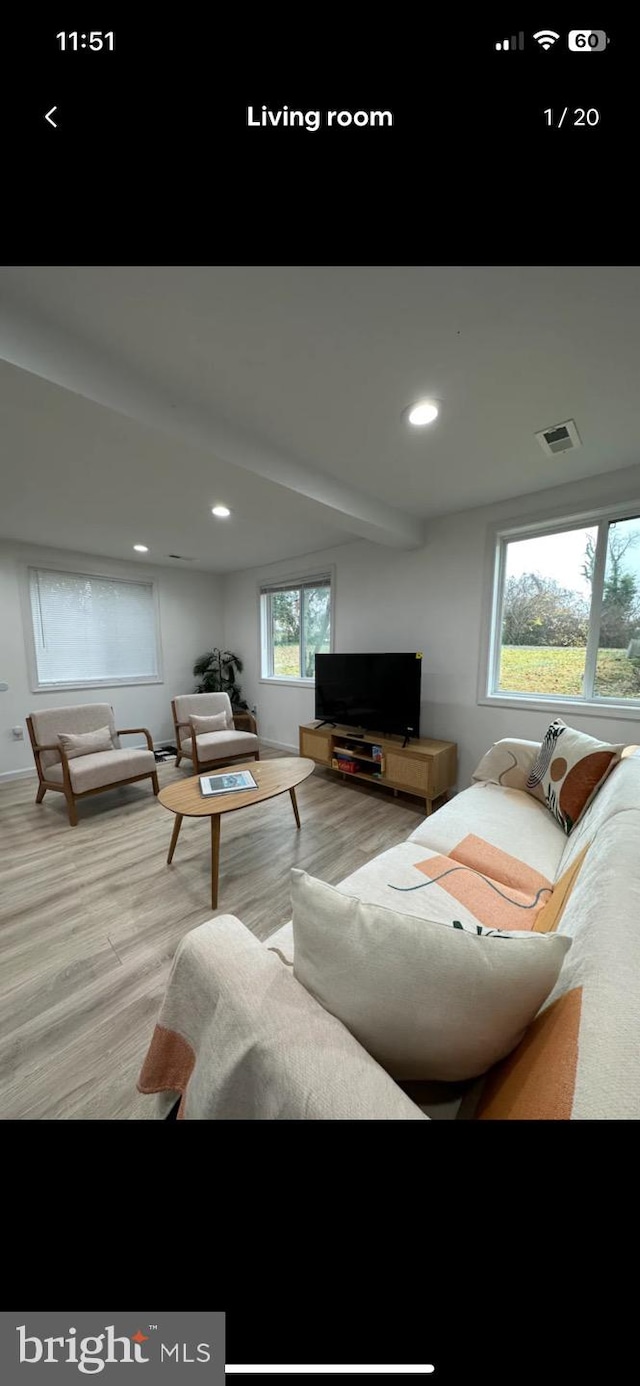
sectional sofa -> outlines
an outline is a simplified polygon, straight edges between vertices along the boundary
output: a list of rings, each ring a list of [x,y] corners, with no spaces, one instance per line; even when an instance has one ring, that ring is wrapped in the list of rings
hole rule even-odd
[[[630,746],[568,836],[545,804],[524,789],[541,746],[535,742],[503,739],[482,758],[469,787],[428,818],[404,842],[377,857],[338,885],[339,894],[429,920],[454,913],[462,927],[479,918],[503,930],[523,929],[513,899],[539,896],[554,907],[547,927],[572,939],[554,986],[516,1048],[483,1075],[464,1082],[396,1082],[347,1029],[295,977],[292,924],[286,924],[261,944],[233,915],[215,918],[186,935],[178,951],[159,1020],[140,1079],[140,1090],[158,1094],[157,1115],[177,1110],[186,1119],[377,1119],[638,1119],[640,1108],[640,753]],[[485,876],[505,886],[484,900]],[[467,868],[442,872],[443,859]]]

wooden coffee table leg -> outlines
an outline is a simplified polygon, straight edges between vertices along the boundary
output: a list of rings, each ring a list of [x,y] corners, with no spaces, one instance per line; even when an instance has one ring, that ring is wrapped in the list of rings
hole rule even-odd
[[[179,834],[183,818],[182,814],[176,814],[167,861],[167,865],[171,863],[173,857]]]
[[[218,813],[213,813],[211,817],[211,900],[213,909],[217,908],[218,899],[219,861],[220,837],[220,821],[221,815]]]
[[[295,790],[295,787],[292,787],[289,792],[290,792],[291,800],[296,821],[297,827],[299,830],[301,826],[300,821]]]

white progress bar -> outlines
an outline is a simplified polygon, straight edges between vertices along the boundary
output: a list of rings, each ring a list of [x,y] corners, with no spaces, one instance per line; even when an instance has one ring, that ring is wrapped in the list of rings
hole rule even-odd
[[[418,1374],[434,1372],[434,1364],[415,1365],[402,1364],[398,1365],[357,1365],[315,1364],[297,1365],[287,1364],[281,1365],[269,1364],[265,1365],[251,1364],[247,1365],[235,1364],[226,1364],[225,1373],[267,1374],[324,1374],[330,1373],[339,1374],[357,1374],[361,1373],[390,1374]]]

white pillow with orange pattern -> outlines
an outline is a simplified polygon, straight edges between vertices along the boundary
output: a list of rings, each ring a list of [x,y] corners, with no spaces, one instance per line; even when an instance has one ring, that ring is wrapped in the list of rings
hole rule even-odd
[[[625,746],[603,742],[568,726],[558,717],[550,725],[526,781],[526,791],[544,802],[568,836],[622,756]]]

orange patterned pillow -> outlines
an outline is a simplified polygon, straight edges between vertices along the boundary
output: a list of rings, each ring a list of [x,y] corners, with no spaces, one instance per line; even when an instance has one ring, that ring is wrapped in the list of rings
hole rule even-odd
[[[526,791],[544,802],[568,836],[620,758],[625,747],[602,742],[567,726],[559,717],[551,723],[526,782]]]

